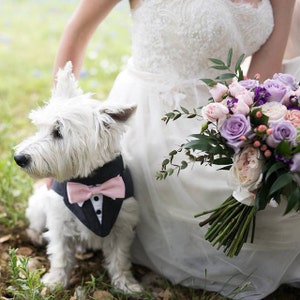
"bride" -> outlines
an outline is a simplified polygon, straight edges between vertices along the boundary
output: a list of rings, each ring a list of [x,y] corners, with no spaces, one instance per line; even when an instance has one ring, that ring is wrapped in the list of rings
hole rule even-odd
[[[242,53],[252,57],[248,77],[258,73],[265,79],[280,71],[293,73],[300,78],[300,60],[288,64],[286,69],[282,70],[282,63],[295,1],[266,0],[131,0],[132,30],[132,56],[126,69],[119,74],[111,91],[108,101],[138,103],[138,108],[130,129],[124,139],[125,157],[133,175],[136,196],[140,205],[141,215],[136,238],[132,251],[132,258],[134,262],[148,267],[164,276],[173,282],[187,286],[220,292],[226,296],[234,298],[232,291],[249,281],[236,298],[261,299],[276,290],[281,283],[296,284],[300,281],[300,241],[299,237],[300,215],[294,212],[284,216],[281,208],[268,208],[258,214],[255,241],[245,245],[237,257],[229,258],[211,246],[204,238],[205,229],[199,227],[195,214],[215,207],[223,201],[231,192],[226,183],[226,173],[210,167],[196,166],[192,169],[181,172],[180,176],[173,176],[158,182],[155,177],[163,159],[190,134],[199,130],[199,123],[180,119],[167,125],[160,121],[164,114],[180,106],[192,108],[206,104],[209,96],[207,88],[198,78],[214,78],[218,73],[209,67],[209,57],[225,60],[229,49],[233,48],[233,64]],[[85,50],[91,35],[119,0],[82,0],[63,32],[54,67],[55,72],[69,60],[73,61],[75,76],[79,73],[84,57]]]

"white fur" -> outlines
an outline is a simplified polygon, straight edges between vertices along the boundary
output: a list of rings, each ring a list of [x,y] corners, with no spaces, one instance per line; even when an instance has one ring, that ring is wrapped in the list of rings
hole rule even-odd
[[[29,164],[21,166],[27,173],[36,178],[53,177],[59,181],[63,181],[77,177],[86,177],[95,169],[114,159],[120,152],[120,140],[126,124],[136,107],[132,106],[113,106],[92,99],[90,94],[82,94],[72,73],[72,67],[69,62],[65,68],[59,71],[57,78],[57,84],[47,105],[30,113],[31,121],[39,128],[36,134],[24,141],[16,147],[15,157],[25,155],[30,158]],[[59,284],[67,288],[74,259],[74,251],[77,243],[84,243],[85,247],[95,250],[102,249],[105,259],[105,265],[111,278],[112,285],[126,292],[140,292],[142,288],[131,275],[130,248],[134,235],[134,230],[138,221],[138,205],[134,198],[125,199],[116,222],[109,235],[103,238],[96,235],[84,226],[65,205],[61,196],[41,185],[29,199],[26,215],[30,222],[28,234],[34,243],[41,244],[45,238],[48,242],[47,251],[51,264],[50,270],[43,278],[43,282],[51,288]]]

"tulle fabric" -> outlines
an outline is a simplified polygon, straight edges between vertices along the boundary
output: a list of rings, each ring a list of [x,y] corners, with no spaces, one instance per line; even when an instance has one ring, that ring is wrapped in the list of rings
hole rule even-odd
[[[140,206],[141,215],[137,231],[137,236],[132,248],[132,256],[133,262],[146,266],[164,276],[174,283],[218,292],[230,298],[255,300],[262,299],[273,291],[282,283],[290,283],[297,284],[300,278],[300,242],[298,228],[300,228],[300,215],[295,211],[283,217],[284,206],[277,208],[269,207],[257,215],[255,242],[246,244],[237,258],[227,258],[223,252],[212,247],[204,238],[206,228],[200,228],[198,224],[200,219],[193,218],[195,214],[219,205],[231,192],[227,185],[227,171],[217,171],[215,167],[195,165],[181,172],[179,176],[174,175],[162,181],[155,180],[155,173],[160,169],[162,160],[167,157],[169,152],[179,146],[190,134],[199,132],[202,123],[193,119],[180,119],[166,124],[161,120],[164,114],[182,105],[189,109],[206,104],[209,96],[207,87],[195,76],[189,76],[187,80],[166,71],[166,66],[159,72],[149,71],[146,63],[144,69],[137,61],[137,56],[133,55],[126,69],[119,74],[112,89],[108,101],[126,104],[135,102],[138,106],[137,111],[123,140],[124,157],[131,170],[134,182],[134,192]],[[300,78],[300,58],[287,62],[285,71],[295,74]],[[172,1],[148,0],[145,4],[161,5],[172,4]],[[139,39],[134,39],[135,48],[144,46]],[[158,55],[154,44],[153,53],[149,49],[149,55]],[[197,0],[185,0],[189,3],[198,6]],[[210,71],[202,74],[200,69],[198,75],[209,75]],[[235,290],[242,287],[241,291],[235,296]],[[140,22],[134,22],[133,26],[139,26]],[[212,56],[208,49],[207,57]],[[270,2],[263,0],[264,5]],[[230,0],[227,5],[233,5]],[[144,4],[138,9],[143,9]]]

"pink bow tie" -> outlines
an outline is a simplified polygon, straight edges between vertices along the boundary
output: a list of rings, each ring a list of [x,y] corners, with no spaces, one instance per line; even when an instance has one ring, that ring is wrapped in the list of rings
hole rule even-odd
[[[110,179],[102,184],[94,186],[88,186],[80,183],[72,182],[67,182],[67,190],[68,198],[70,203],[78,203],[81,207],[83,204],[83,202],[91,198],[93,195],[100,194],[104,195],[115,200],[117,198],[125,198],[125,185],[122,177],[119,175],[111,179]]]

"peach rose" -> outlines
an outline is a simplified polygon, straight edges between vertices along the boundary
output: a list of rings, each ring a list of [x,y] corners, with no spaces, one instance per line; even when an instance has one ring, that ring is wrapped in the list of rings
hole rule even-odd
[[[243,149],[239,154],[235,155],[233,164],[229,172],[229,183],[234,189],[233,195],[236,199],[238,201],[247,205],[254,205],[255,199],[255,191],[258,187],[261,182],[262,178],[262,171],[263,161],[261,157],[260,159],[260,154],[259,150],[250,146]]]
[[[300,111],[298,110],[288,110],[285,115],[284,117],[285,119],[290,121],[294,127],[298,128],[300,125]]]

